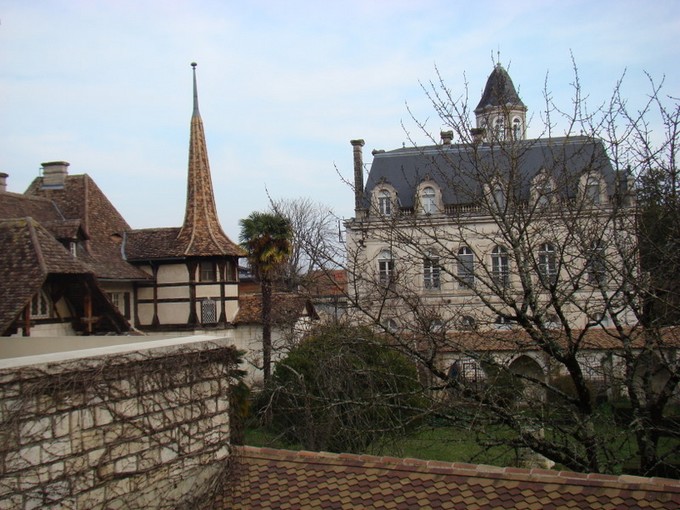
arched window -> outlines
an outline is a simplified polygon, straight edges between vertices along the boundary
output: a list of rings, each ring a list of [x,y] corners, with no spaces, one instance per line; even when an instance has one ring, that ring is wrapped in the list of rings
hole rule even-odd
[[[557,278],[557,268],[555,250],[555,246],[549,243],[545,243],[540,246],[538,254],[538,261],[539,271],[542,277],[545,278],[548,283],[553,284]]]
[[[507,287],[509,284],[509,261],[506,247],[496,245],[493,249],[491,257],[492,265],[492,276],[496,284],[500,287]]]
[[[31,303],[31,317],[36,318],[50,318],[50,311],[51,307],[49,298],[45,292],[41,290],[33,296]]]
[[[459,323],[459,329],[464,330],[475,330],[476,328],[476,323],[475,319],[471,316],[467,315],[465,315],[460,318]]]
[[[429,252],[423,261],[423,280],[425,289],[441,289],[439,257],[435,254]]]
[[[458,250],[457,273],[459,280],[459,286],[462,288],[474,288],[474,255],[471,249],[467,246],[463,246]]]
[[[555,189],[553,179],[547,174],[541,171],[534,179],[533,189],[532,192],[534,196],[535,203],[540,207],[545,207],[551,204],[555,193]]]
[[[386,190],[380,190],[378,200],[378,205],[379,213],[383,215],[387,216],[391,215],[392,211],[392,198],[390,192]]]
[[[422,204],[423,212],[427,214],[433,214],[437,212],[436,199],[435,189],[429,186],[424,188],[422,192]]]
[[[505,140],[505,122],[504,117],[500,116],[495,119],[494,123],[494,127],[496,139],[500,141]]]
[[[383,250],[380,254],[378,259],[378,263],[379,279],[380,284],[387,286],[393,283],[395,276],[394,265],[394,261],[391,252],[388,250]]]
[[[522,139],[522,127],[520,118],[516,117],[513,119],[512,130],[513,134],[513,138],[514,140],[518,140]]]

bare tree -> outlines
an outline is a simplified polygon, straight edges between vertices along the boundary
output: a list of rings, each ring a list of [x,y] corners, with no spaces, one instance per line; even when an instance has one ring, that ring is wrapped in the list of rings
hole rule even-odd
[[[680,426],[672,414],[678,403],[678,330],[650,318],[650,298],[665,299],[669,306],[677,306],[678,288],[665,288],[662,297],[648,275],[661,269],[678,274],[676,240],[650,245],[640,226],[641,205],[636,201],[636,179],[656,168],[675,178],[680,103],[661,94],[661,87],[652,81],[647,103],[634,112],[622,96],[622,81],[617,84],[609,101],[591,110],[574,67],[574,100],[567,111],[555,104],[546,86],[541,138],[526,139],[525,108],[497,66],[501,85],[489,109],[483,99],[474,111],[478,122],[473,126],[466,93],[454,95],[441,77],[423,87],[447,130],[442,132],[443,142],[376,153],[366,185],[355,179],[356,217],[346,223],[348,238],[345,268],[350,276],[348,295],[354,308],[355,320],[381,329],[394,347],[418,362],[423,380],[428,382],[432,413],[462,426],[488,430],[493,441],[528,449],[570,469],[593,472],[619,472],[635,461],[641,474],[676,473],[666,469],[679,454]],[[663,136],[652,129],[654,117],[662,118]],[[411,114],[419,131],[428,134],[427,125]],[[494,437],[492,424],[504,429],[504,437]],[[554,136],[557,125],[565,128],[564,136]],[[647,266],[641,266],[641,255],[645,249]],[[629,417],[619,409],[630,409]]]
[[[290,288],[298,289],[306,283],[310,275],[337,267],[339,244],[339,220],[330,208],[319,202],[315,202],[308,198],[301,197],[293,199],[270,199],[270,207],[273,212],[286,218],[292,228],[291,253],[284,271],[283,278]]]

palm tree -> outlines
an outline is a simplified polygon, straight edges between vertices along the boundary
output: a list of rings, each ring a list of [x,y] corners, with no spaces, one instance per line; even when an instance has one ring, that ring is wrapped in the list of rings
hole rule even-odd
[[[271,329],[272,287],[275,279],[291,253],[292,230],[289,221],[281,215],[256,211],[240,221],[241,230],[239,238],[241,245],[248,253],[247,257],[255,278],[260,281],[262,297],[263,349],[263,370],[264,382],[268,383],[271,373],[271,356],[272,352]]]

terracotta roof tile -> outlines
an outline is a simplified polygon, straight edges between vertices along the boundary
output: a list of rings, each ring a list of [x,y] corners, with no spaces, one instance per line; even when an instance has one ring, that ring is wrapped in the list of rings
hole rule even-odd
[[[272,321],[276,324],[293,324],[302,317],[308,317],[317,318],[312,304],[305,297],[298,294],[278,292],[272,295]],[[260,324],[262,321],[262,298],[261,294],[248,294],[239,296],[239,309],[234,319],[234,324]]]
[[[680,481],[646,478],[633,480],[626,476],[593,476],[563,471],[533,470],[405,459],[311,452],[295,452],[245,446],[236,450],[233,477],[213,508],[247,509],[286,508],[478,508],[522,508],[533,509],[556,508],[671,508],[680,506]]]
[[[103,279],[136,280],[145,280],[151,278],[147,274],[125,261],[122,256],[120,243],[124,232],[131,228],[93,180],[86,174],[66,176],[63,188],[55,188],[46,189],[42,187],[43,177],[34,180],[25,193],[33,200],[41,199],[49,201],[62,215],[56,219],[78,221],[88,240],[86,254],[83,258],[93,270],[97,277]],[[41,221],[48,221],[47,218],[35,218]]]

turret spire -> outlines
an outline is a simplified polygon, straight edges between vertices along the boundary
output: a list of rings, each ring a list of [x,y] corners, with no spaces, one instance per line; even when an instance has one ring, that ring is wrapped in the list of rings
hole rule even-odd
[[[177,239],[183,246],[184,254],[190,256],[241,255],[242,250],[230,240],[222,230],[218,217],[215,203],[203,124],[198,108],[198,99],[196,73],[196,62],[191,64],[193,71],[193,111],[191,119],[186,208],[184,222]]]

